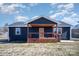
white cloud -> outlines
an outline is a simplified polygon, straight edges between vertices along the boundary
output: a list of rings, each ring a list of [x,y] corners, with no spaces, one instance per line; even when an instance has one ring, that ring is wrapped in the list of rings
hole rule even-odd
[[[74,8],[74,4],[70,3],[71,4],[61,4],[57,5],[57,8],[60,9],[68,10],[72,10]]]
[[[37,3],[29,3],[29,6],[32,7],[37,6],[39,4]]]
[[[74,12],[74,4],[70,3],[71,4],[59,4],[55,5],[57,6],[57,8],[55,13],[50,15],[49,17],[53,19],[60,16],[63,16],[62,22],[63,21],[72,25],[76,25],[79,19],[79,15],[78,14]],[[60,19],[59,18],[59,20],[60,20]]]
[[[52,10],[48,12],[50,13],[48,14],[51,14],[55,11]]]
[[[64,17],[64,19],[62,21],[67,23],[73,25],[73,26],[77,24],[77,22],[75,21],[76,20],[69,17]]]
[[[68,4],[63,7],[67,10],[72,10],[74,8],[74,4]]]
[[[55,18],[59,16],[63,16],[64,18],[64,15],[70,13],[68,11],[64,10],[60,11],[60,12],[50,15],[50,18]]]
[[[35,16],[30,19],[35,19],[41,16]]]
[[[55,6],[59,3],[52,3],[49,5],[54,6]]]
[[[29,20],[29,17],[25,16],[16,16],[15,21],[25,21]]]
[[[3,3],[5,4],[0,4],[0,12],[6,14],[8,14],[19,13],[19,10],[17,10],[18,6],[20,8],[25,8],[26,6],[22,4],[7,4]]]
[[[62,4],[57,6],[58,9],[62,9],[64,5]]]
[[[49,11],[49,14],[52,14],[51,17],[54,17],[67,15],[72,13],[72,8],[73,10],[74,6],[73,4],[56,4],[57,9],[54,11],[53,10],[54,14],[51,12],[53,11]],[[53,6],[52,5],[52,7],[53,7]]]

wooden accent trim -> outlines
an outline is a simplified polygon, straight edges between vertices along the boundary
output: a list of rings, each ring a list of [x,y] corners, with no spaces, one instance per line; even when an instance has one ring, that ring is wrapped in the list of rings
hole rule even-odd
[[[58,42],[58,39],[54,38],[50,39],[52,38],[44,38],[46,39],[42,38],[41,39],[37,38],[33,38],[35,39],[29,38],[29,43],[47,43]]]
[[[49,26],[56,27],[55,25],[57,24],[29,24],[29,27],[49,27],[47,26],[51,27]]]

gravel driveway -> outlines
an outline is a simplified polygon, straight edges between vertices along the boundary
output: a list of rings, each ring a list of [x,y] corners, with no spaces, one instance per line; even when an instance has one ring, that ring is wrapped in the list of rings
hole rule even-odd
[[[0,42],[0,56],[79,56],[79,41],[74,41],[76,42],[65,42],[51,43],[9,43],[1,44]]]

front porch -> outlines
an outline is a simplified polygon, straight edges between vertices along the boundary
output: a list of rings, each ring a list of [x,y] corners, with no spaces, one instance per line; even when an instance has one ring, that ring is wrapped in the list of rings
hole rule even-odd
[[[57,24],[28,24],[27,30],[28,34],[28,42],[31,43],[46,43],[59,42],[60,41],[58,35],[57,28]]]

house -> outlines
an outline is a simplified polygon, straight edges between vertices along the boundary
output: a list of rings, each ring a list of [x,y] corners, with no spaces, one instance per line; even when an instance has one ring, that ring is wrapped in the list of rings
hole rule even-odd
[[[70,28],[69,24],[63,23],[65,22],[60,22],[49,20],[48,18],[44,17],[40,17],[38,18],[37,18],[33,20],[26,23],[27,22],[17,22],[13,24],[10,24],[9,27],[9,41],[22,41],[31,43],[36,42],[56,42],[60,41],[60,39],[70,40],[68,39],[70,39],[69,35],[70,37]]]

